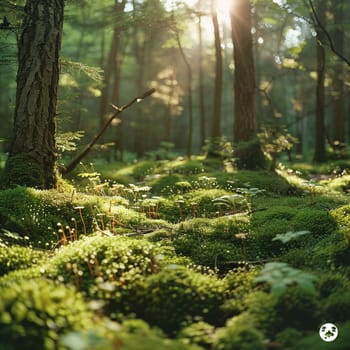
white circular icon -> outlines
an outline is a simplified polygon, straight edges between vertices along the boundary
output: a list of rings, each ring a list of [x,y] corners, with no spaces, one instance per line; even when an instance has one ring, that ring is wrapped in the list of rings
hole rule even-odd
[[[337,326],[331,323],[325,323],[327,324],[323,324],[320,328],[319,333],[321,339],[326,342],[331,342],[335,340],[337,338],[338,334],[338,330]]]

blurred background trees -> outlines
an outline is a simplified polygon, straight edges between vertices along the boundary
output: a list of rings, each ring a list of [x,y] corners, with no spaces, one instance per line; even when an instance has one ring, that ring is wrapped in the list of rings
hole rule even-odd
[[[102,0],[98,2],[84,1],[67,1],[64,20],[58,105],[56,118],[59,144],[65,141],[79,142],[79,149],[88,143],[113,110],[109,104],[119,105],[152,87],[157,90],[153,97],[122,114],[120,120],[113,124],[95,149],[95,154],[108,160],[129,160],[135,157],[161,157],[162,151],[197,154],[202,151],[206,139],[223,138],[239,145],[242,140],[234,133],[234,124],[240,125],[238,108],[246,109],[253,104],[238,100],[234,93],[234,82],[240,67],[235,67],[234,52],[238,50],[231,36],[231,30],[236,24],[239,35],[241,30],[237,23],[243,17],[236,3],[250,4],[252,47],[255,83],[250,77],[245,81],[239,80],[243,89],[252,87],[255,103],[255,136],[270,129],[271,136],[275,130],[283,130],[298,141],[289,151],[289,156],[322,161],[330,157],[344,157],[350,136],[349,111],[349,67],[332,49],[332,45],[345,57],[350,57],[350,50],[345,44],[350,35],[350,4],[344,0],[333,2],[326,0],[301,1],[283,0],[130,0]],[[5,0],[0,3],[0,134],[2,151],[7,153],[12,133],[16,88],[17,48],[24,11],[24,1]],[[73,157],[74,147],[65,147],[60,160]],[[318,20],[312,12],[311,5],[316,9]],[[80,141],[74,139],[78,134]],[[191,86],[189,90],[189,73]]]

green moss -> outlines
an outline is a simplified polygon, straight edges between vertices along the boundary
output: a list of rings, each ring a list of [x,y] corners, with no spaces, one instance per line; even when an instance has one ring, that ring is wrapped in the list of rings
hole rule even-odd
[[[280,320],[279,324],[275,326],[275,330],[281,330],[285,328],[290,327],[303,331],[316,329],[320,321],[320,305],[318,296],[319,295],[307,292],[297,287],[289,287],[285,292],[278,297],[275,306],[276,314],[279,316]]]
[[[58,243],[61,238],[58,232],[59,227],[56,225],[60,222],[64,228],[66,225],[73,226],[72,218],[75,218],[78,230],[78,235],[84,233],[83,226],[79,213],[75,206],[80,205],[85,207],[82,211],[86,227],[91,233],[93,217],[93,207],[98,203],[96,198],[82,195],[76,195],[72,199],[72,194],[62,193],[55,190],[36,190],[31,188],[17,187],[13,189],[0,191],[0,220],[3,228],[20,234],[22,237],[27,236],[30,243],[37,247],[42,247],[47,248]],[[52,234],[54,230],[57,234]]]
[[[14,246],[9,247],[5,246],[0,248],[0,276],[4,275],[11,271],[27,268],[37,264],[43,260],[45,256],[42,251],[35,250],[28,247]]]
[[[306,230],[311,232],[312,236],[317,237],[327,236],[336,230],[338,226],[337,223],[331,215],[327,211],[323,210],[318,210],[310,208],[307,210],[298,211],[294,219],[294,231]]]
[[[350,175],[342,175],[344,176],[337,177],[326,182],[327,187],[333,191],[346,192],[350,189]]]
[[[309,335],[298,339],[298,341],[292,346],[287,348],[290,350],[298,350],[302,349],[315,350],[348,350],[350,342],[350,322],[343,324],[337,324],[341,332],[336,341],[332,342],[325,342],[321,341],[318,332],[314,331]]]
[[[229,261],[235,261],[244,259],[242,251],[241,242],[235,235],[243,232],[247,232],[249,222],[247,217],[243,216],[232,216],[230,217],[224,217],[213,219],[202,219],[198,218],[185,221],[179,225],[173,237],[173,243],[177,253],[183,255],[190,257],[195,263],[212,266]]]
[[[214,350],[230,350],[234,349],[247,350],[255,349],[258,350],[262,350],[266,349],[264,342],[264,338],[262,333],[255,328],[254,321],[248,314],[242,314],[233,318],[228,321],[226,327],[219,330],[216,335],[216,339],[214,345]]]
[[[82,330],[92,327],[92,315],[80,294],[76,293],[73,289],[45,280],[24,280],[1,288],[0,313],[0,348],[10,350],[22,349],[24,345],[26,350],[49,350],[64,349],[58,345],[59,337],[63,334],[75,330]]]
[[[333,292],[335,293],[330,294],[328,298],[324,301],[323,308],[323,316],[325,320],[332,320],[333,323],[339,323],[344,322],[349,320],[350,318],[348,310],[350,310],[350,287],[346,290],[341,290]]]
[[[183,160],[176,163],[172,162],[174,163],[170,166],[171,172],[186,175],[191,175],[205,172],[207,170],[205,166],[202,161],[198,160]]]
[[[330,210],[330,215],[335,219],[339,226],[350,226],[350,205],[346,204],[346,205],[341,206],[331,211]]]
[[[159,265],[155,257],[159,253],[154,245],[144,240],[136,240],[118,236],[114,237],[105,237],[97,235],[73,243],[66,247],[61,248],[59,252],[51,259],[45,267],[45,275],[53,279],[66,283],[74,284],[79,289],[91,296],[106,299],[112,298],[112,292],[118,289],[128,288],[131,283],[136,279],[154,272],[158,269]]]
[[[42,188],[45,181],[45,176],[42,171],[36,163],[27,156],[23,155],[17,155],[8,158],[5,168],[3,176],[3,183],[5,187],[14,187],[18,185],[22,186],[38,188]]]
[[[149,184],[151,187],[151,192],[156,195],[168,195],[175,194],[176,192],[176,183],[183,181],[182,177],[178,175],[162,175],[164,176],[160,176],[155,179],[150,181]]]
[[[135,179],[139,181],[143,180],[146,176],[152,174],[153,170],[155,169],[156,163],[152,161],[144,161],[137,163],[133,168],[132,175]]]
[[[186,343],[198,345],[203,347],[207,349],[211,348],[214,340],[214,334],[215,328],[211,325],[205,322],[201,321],[192,324],[182,329],[178,336],[179,339]]]
[[[348,266],[350,263],[350,247],[339,232],[334,232],[334,233],[321,239],[314,247],[311,255],[309,254],[310,259],[310,263],[314,267],[316,267],[321,270],[326,269],[342,266]]]
[[[267,336],[271,338],[284,329],[291,327],[303,331],[312,330],[317,327],[320,317],[320,305],[318,295],[307,292],[297,287],[291,286],[284,291],[281,295],[276,296],[259,291],[249,294],[244,302],[247,307],[247,312],[253,316],[255,320],[256,327],[262,331]]]
[[[185,325],[192,323],[194,319],[202,318],[205,321],[209,321],[214,324],[219,324],[223,321],[224,315],[220,308],[226,297],[225,284],[220,280],[212,276],[207,276],[184,267],[178,266],[170,265],[158,273],[152,275],[141,281],[138,286],[125,295],[122,301],[123,305],[128,304],[131,312],[151,324],[159,327],[168,333],[174,333]]]
[[[111,349],[115,349],[116,343],[119,350],[153,350],[155,349],[160,350],[199,350],[203,349],[193,345],[186,344],[179,340],[166,338],[164,336],[159,330],[151,328],[147,323],[141,320],[136,320],[132,319],[124,322],[121,329],[115,335],[114,339],[111,343]],[[105,350],[106,349],[105,345],[97,350]],[[95,350],[97,348],[93,347],[91,348]]]
[[[295,345],[302,336],[302,332],[293,328],[287,328],[279,332],[276,336],[276,341],[284,346],[282,347],[284,348],[288,348],[291,346]]]

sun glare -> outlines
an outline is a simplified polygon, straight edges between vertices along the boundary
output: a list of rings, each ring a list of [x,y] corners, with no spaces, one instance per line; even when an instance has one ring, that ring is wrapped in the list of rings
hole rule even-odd
[[[229,17],[230,9],[233,0],[216,0],[216,9],[219,17]],[[200,1],[196,0],[183,0],[183,4],[184,2],[188,7],[193,8],[199,7],[198,6]],[[202,10],[206,11],[206,9],[208,13],[210,12],[211,0],[206,0],[208,1],[202,1]],[[166,5],[170,5],[175,3],[177,1],[175,0],[165,0]],[[206,6],[209,8],[204,8],[204,6]]]

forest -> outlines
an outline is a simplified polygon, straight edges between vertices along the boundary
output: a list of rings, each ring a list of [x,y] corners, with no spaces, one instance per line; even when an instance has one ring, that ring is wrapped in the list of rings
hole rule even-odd
[[[0,0],[0,350],[329,350],[350,349],[350,75],[350,48],[345,44],[350,38],[350,1],[338,0]]]

